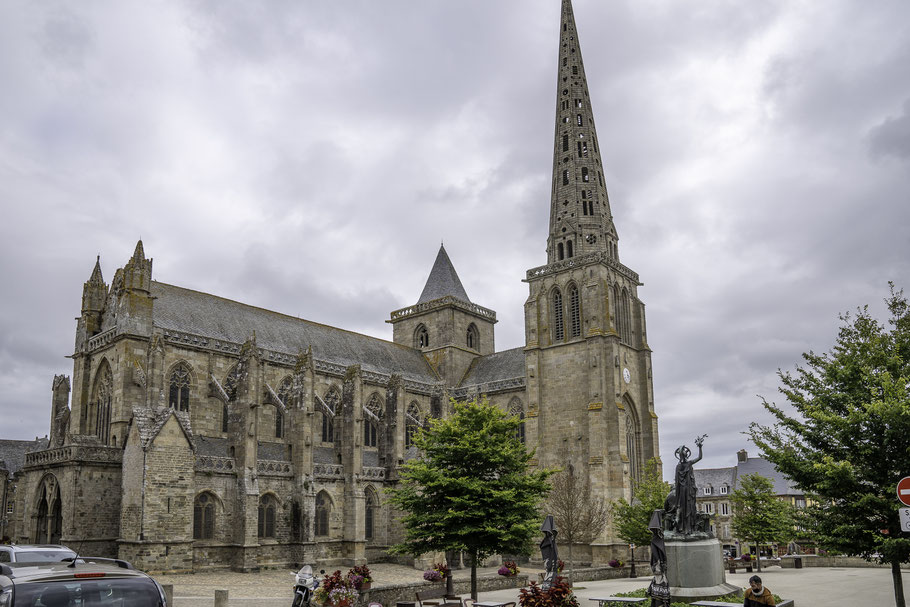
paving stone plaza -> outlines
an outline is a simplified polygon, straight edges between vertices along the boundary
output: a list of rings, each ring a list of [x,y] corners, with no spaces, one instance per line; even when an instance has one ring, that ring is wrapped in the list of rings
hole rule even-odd
[[[828,607],[876,607],[894,604],[893,591],[890,570],[886,568],[865,568],[811,567],[800,569],[785,569],[775,566],[763,571],[760,575],[769,589],[780,597],[794,599],[797,607],[813,607],[821,605]],[[175,607],[206,607],[214,605],[214,590],[228,589],[230,607],[274,607],[291,604],[293,575],[290,570],[271,570],[255,574],[219,573],[155,576],[163,584],[174,584]],[[641,576],[633,579],[626,578],[578,583],[575,588],[580,607],[595,606],[589,599],[596,596],[610,595],[646,587],[651,578]],[[389,584],[415,583],[421,581],[421,572],[410,567],[387,564],[370,565],[375,578],[374,588]],[[479,600],[518,601],[518,589],[480,593]],[[732,584],[746,587],[751,573],[727,574],[726,579]],[[496,568],[478,569],[478,575],[495,575]],[[456,570],[454,574],[456,579],[469,577],[469,570]],[[521,573],[527,573],[535,580],[540,570],[523,568]],[[909,580],[905,569],[905,590]]]

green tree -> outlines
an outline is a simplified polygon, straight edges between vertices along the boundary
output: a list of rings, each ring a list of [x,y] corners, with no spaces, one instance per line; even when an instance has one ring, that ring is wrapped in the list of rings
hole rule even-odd
[[[841,317],[843,323],[831,352],[803,354],[805,366],[797,366],[795,372],[778,372],[782,385],[780,391],[795,411],[764,401],[764,405],[777,419],[771,428],[752,423],[750,435],[765,457],[806,492],[818,499],[815,530],[822,544],[847,554],[858,554],[869,560],[876,558],[891,565],[896,605],[905,607],[899,563],[910,560],[910,540],[902,536],[895,490],[898,480],[906,474],[910,451],[910,314],[906,297],[891,284],[890,296],[885,299],[890,315],[887,327],[871,317],[867,307]]]
[[[414,443],[421,455],[404,465],[399,486],[389,490],[390,501],[404,512],[405,540],[390,549],[396,553],[418,555],[438,551],[465,551],[471,558],[471,596],[477,598],[476,563],[495,553],[527,554],[540,530],[539,504],[550,489],[548,481],[552,470],[530,470],[529,463],[533,456],[518,438],[519,419],[486,402],[473,401],[465,403],[454,402],[454,415],[445,419],[432,420],[429,427],[414,434]]]
[[[577,543],[589,543],[594,541],[604,529],[609,519],[609,510],[603,498],[592,493],[588,476],[576,474],[571,466],[556,473],[552,480],[552,489],[546,503],[546,513],[553,515],[559,539],[568,544],[568,556],[570,572],[570,578],[574,576],[574,564],[573,545]]]
[[[758,474],[752,474],[741,477],[738,481],[738,487],[731,495],[733,529],[735,536],[755,545],[758,553],[758,571],[761,572],[760,548],[762,544],[785,542],[792,536],[794,525],[789,504],[777,498],[774,493],[772,481]]]
[[[643,546],[650,546],[651,534],[648,526],[654,510],[664,508],[665,501],[671,489],[671,485],[662,479],[660,462],[656,459],[650,459],[646,464],[640,480],[633,485],[631,504],[623,498],[614,501],[611,505],[611,511],[614,521],[614,528],[618,537],[628,543]]]

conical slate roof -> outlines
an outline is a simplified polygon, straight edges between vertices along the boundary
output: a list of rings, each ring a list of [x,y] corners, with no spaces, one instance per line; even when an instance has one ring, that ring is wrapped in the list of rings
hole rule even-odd
[[[470,303],[468,296],[442,244],[422,293],[417,303],[423,303],[448,296],[452,296],[462,301]]]

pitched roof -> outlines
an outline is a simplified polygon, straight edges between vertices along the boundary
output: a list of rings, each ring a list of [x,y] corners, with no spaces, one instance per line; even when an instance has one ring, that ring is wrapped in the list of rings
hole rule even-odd
[[[525,357],[523,348],[519,347],[476,358],[472,363],[461,382],[459,387],[466,387],[485,384],[496,381],[519,378],[525,379]]]
[[[447,296],[452,296],[465,302],[471,302],[443,246],[441,244],[438,254],[424,288],[417,303],[423,303]]]
[[[775,468],[771,462],[762,458],[754,457],[737,463],[737,481],[745,475],[752,474],[758,474],[772,481],[774,488],[774,494],[779,496],[786,495],[792,495],[796,496],[805,494],[793,482]]]
[[[0,439],[0,469],[8,470],[9,476],[13,476],[21,469],[25,462],[25,455],[29,452],[46,449],[49,443],[48,438],[38,438],[29,441]]]
[[[163,409],[152,409],[144,407],[135,407],[133,411],[132,423],[137,425],[141,446],[145,451],[169,419],[173,415],[184,431],[191,448],[195,449],[195,442],[190,427],[189,416],[187,412],[174,410],[169,408]]]
[[[153,310],[155,328],[183,332],[233,343],[243,343],[254,333],[259,347],[295,356],[311,347],[315,358],[346,366],[361,364],[364,370],[388,374],[396,373],[407,379],[435,384],[437,378],[419,350],[383,340],[267,310],[201,292],[153,281],[151,291],[155,299]]]
[[[716,489],[722,486],[726,485],[732,490],[734,486],[736,469],[733,467],[725,468],[701,469],[694,469],[696,486],[699,490],[698,493],[699,497],[703,494],[702,490],[706,485]]]

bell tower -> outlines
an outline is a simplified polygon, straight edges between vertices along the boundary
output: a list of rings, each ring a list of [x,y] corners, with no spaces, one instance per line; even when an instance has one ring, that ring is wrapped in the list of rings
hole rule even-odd
[[[585,471],[593,492],[608,499],[631,498],[631,488],[649,458],[659,457],[657,419],[654,409],[650,349],[647,342],[644,305],[636,292],[641,283],[636,272],[619,262],[618,238],[608,197],[602,159],[571,0],[562,0],[557,69],[556,108],[547,264],[527,271],[529,296],[525,304],[526,344],[526,376],[530,418],[536,418],[538,442],[537,451],[541,465],[557,465]],[[595,561],[602,562],[622,553],[620,543],[609,528],[591,547]]]

